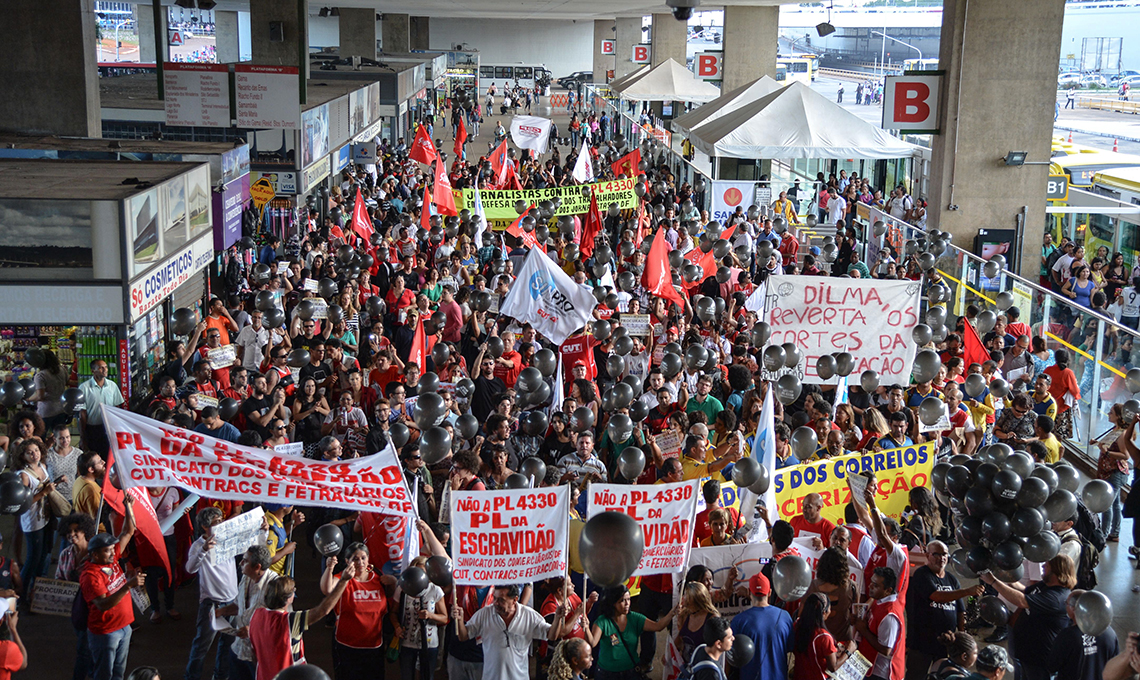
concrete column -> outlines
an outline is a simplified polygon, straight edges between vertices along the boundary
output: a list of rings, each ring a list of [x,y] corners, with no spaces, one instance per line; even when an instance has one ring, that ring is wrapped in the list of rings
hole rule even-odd
[[[240,37],[238,11],[215,11],[216,49],[219,63],[236,63],[240,61]]]
[[[134,6],[134,18],[138,27],[139,47],[139,61],[143,63],[152,63],[169,60],[169,40],[167,36],[167,10],[164,6],[161,12],[161,26],[157,28],[161,36],[162,54],[161,59],[156,59],[155,25],[153,9],[150,4],[138,4]]]
[[[724,75],[722,90],[728,91],[748,83],[764,75],[774,78],[776,74],[776,66],[779,14],[779,6],[756,7],[744,6],[725,6],[724,11],[724,32],[723,36],[724,54]]]
[[[375,60],[377,52],[377,23],[375,10],[370,8],[352,8],[340,7],[339,12],[339,53],[342,58],[354,56],[358,56]]]
[[[1010,151],[1027,151],[1029,162],[1048,161],[1049,157],[1065,2],[1061,0],[1030,0],[1012,6],[1002,0],[971,0],[968,4],[963,0],[945,0],[939,66],[946,71],[940,95],[940,133],[933,138],[928,225],[952,233],[955,245],[971,250],[978,228],[1014,229],[1025,212],[1020,273],[1034,280],[1038,272],[1045,217],[1043,193],[1048,173],[1048,165],[1006,166],[1000,159]]]
[[[426,50],[430,49],[430,21],[429,17],[423,16],[412,16],[409,23],[410,35],[410,48],[413,50]]]
[[[656,66],[671,58],[682,65],[686,65],[687,22],[676,20],[670,13],[652,14],[652,66]]]
[[[0,98],[5,102],[4,115],[0,117],[0,132],[101,137],[100,98],[97,65],[94,0],[45,0],[33,3],[15,3],[5,7],[8,25],[19,29],[6,32],[5,47],[11,55],[20,55],[19,59],[10,59],[5,78],[0,81]]]
[[[642,17],[620,18],[615,20],[616,34],[615,78],[619,78],[635,70],[640,66],[632,63],[632,50],[633,46],[642,42]]]
[[[593,83],[598,84],[607,82],[606,76],[608,71],[614,68],[615,54],[602,54],[602,41],[607,40],[615,40],[616,22],[612,20],[595,20],[593,35]]]
[[[410,49],[410,18],[408,14],[383,13],[382,26],[382,47],[384,52],[388,54],[398,54],[407,53]]]
[[[302,0],[298,2],[287,0],[250,0],[250,36],[252,45],[252,63],[260,65],[299,66],[303,77],[307,80],[309,75],[307,3]],[[279,41],[272,40],[271,25],[280,22],[283,26],[283,40]]]

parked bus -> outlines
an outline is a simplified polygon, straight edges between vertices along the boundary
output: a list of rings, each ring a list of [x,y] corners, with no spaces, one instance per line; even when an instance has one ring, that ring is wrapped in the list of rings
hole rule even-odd
[[[544,87],[549,86],[552,76],[551,72],[542,65],[525,65],[521,63],[502,65],[484,63],[479,66],[479,92],[481,96],[485,96],[491,84],[495,84],[497,94],[501,93],[504,87],[517,85],[532,90],[536,85]]]
[[[904,72],[915,71],[934,71],[939,70],[939,59],[935,58],[926,58],[924,59],[910,59],[904,60]]]
[[[803,58],[777,58],[777,81],[782,85],[786,85],[792,82],[799,82],[809,86],[814,78],[814,60]]]
[[[1069,183],[1071,187],[1086,188],[1093,186],[1094,175],[1103,171],[1123,168],[1140,166],[1140,156],[1136,155],[1113,152],[1100,151],[1087,153],[1075,153],[1064,156],[1054,157],[1051,161],[1050,174],[1064,174],[1069,176]]]

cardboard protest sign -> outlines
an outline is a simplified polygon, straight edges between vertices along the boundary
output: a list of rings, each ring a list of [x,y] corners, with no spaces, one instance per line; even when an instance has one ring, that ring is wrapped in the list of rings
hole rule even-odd
[[[569,510],[569,486],[564,485],[555,488],[452,492],[451,511],[453,574],[456,585],[492,585],[531,582],[566,574],[568,562]]]
[[[214,526],[210,532],[216,544],[209,552],[209,557],[212,563],[216,564],[230,562],[237,556],[242,554],[251,546],[261,541],[261,528],[265,512],[260,506],[250,511],[239,515]]]
[[[622,512],[631,516],[641,525],[645,546],[640,563],[633,576],[681,572],[686,567],[695,527],[698,479],[672,484],[638,485],[604,484],[591,484],[586,491],[588,495],[587,516],[591,517],[607,511]]]
[[[818,357],[846,349],[855,359],[854,376],[871,369],[877,372],[883,384],[908,383],[917,346],[911,336],[913,328],[919,323],[919,283],[912,281],[831,278],[811,276],[775,276],[769,280],[766,318],[772,330],[768,345],[794,343],[804,357],[793,370],[806,383],[837,384],[838,376],[825,381],[815,372]]]

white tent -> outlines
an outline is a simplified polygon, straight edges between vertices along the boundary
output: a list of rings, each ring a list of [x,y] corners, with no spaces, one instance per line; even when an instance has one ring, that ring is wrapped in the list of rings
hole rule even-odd
[[[919,147],[903,141],[872,125],[801,83],[796,82],[722,116],[690,129],[690,140],[694,147],[709,156],[754,159],[773,159],[862,158],[873,159],[911,157]]]
[[[716,86],[698,79],[683,65],[672,59],[668,59],[650,70],[635,81],[626,84],[618,90],[623,98],[639,101],[669,101],[702,102],[711,101],[720,95],[720,90]]]
[[[778,89],[782,86],[769,76],[765,75],[758,79],[724,94],[717,98],[673,120],[671,124],[673,132],[688,133],[692,128],[722,116],[765,96]]]
[[[634,82],[649,72],[651,68],[649,65],[643,65],[635,70],[610,82],[609,86],[612,91],[618,91],[622,88]]]

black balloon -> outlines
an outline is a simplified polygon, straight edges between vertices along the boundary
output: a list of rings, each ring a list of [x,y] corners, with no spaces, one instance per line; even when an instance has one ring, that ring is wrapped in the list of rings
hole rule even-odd
[[[1015,569],[1023,564],[1024,556],[1021,546],[1016,541],[1008,540],[997,544],[992,551],[992,557],[994,566],[1007,570]]]
[[[992,511],[994,506],[992,493],[989,488],[980,486],[973,486],[967,492],[963,498],[967,513],[972,516],[984,517]]]
[[[989,569],[992,562],[992,555],[989,549],[979,545],[971,548],[967,556],[966,563],[969,568],[976,573],[980,573]]]
[[[411,434],[409,429],[403,422],[395,422],[390,425],[389,434],[394,448],[400,449],[408,443]]]
[[[426,572],[422,569],[418,567],[409,567],[400,575],[399,584],[404,592],[410,596],[417,597],[421,595],[426,591],[430,584],[430,580]]]
[[[290,666],[284,669],[274,676],[273,680],[330,680],[329,675],[322,669],[318,666],[312,664],[304,663]]]
[[[640,525],[625,512],[606,511],[591,517],[582,529],[579,539],[579,553],[585,572],[589,579],[602,588],[613,587],[624,583],[638,566],[644,549],[644,538]]]
[[[1044,530],[1046,523],[1045,517],[1040,511],[1035,508],[1017,508],[1010,518],[1011,529],[1014,536],[1022,538],[1028,538],[1037,534]]]
[[[450,561],[446,556],[440,555],[433,555],[426,560],[425,571],[430,581],[434,584],[442,588],[448,587],[452,584],[453,580],[452,566]]]
[[[238,413],[240,409],[240,403],[236,400],[229,397],[225,397],[219,401],[218,408],[219,415],[225,420],[228,421],[232,420]]]
[[[1010,614],[1009,610],[999,597],[990,595],[982,598],[979,602],[979,614],[982,619],[995,626],[1003,626],[1007,624],[1009,620]]]
[[[954,465],[946,472],[946,483],[947,491],[953,496],[960,499],[965,497],[966,494],[972,486],[972,475],[967,467],[960,465]]]
[[[1023,508],[1036,508],[1041,506],[1048,497],[1050,492],[1048,484],[1044,479],[1035,476],[1023,479],[1021,488],[1016,498],[1017,504]]]
[[[992,486],[993,479],[1001,470],[997,465],[989,462],[982,462],[974,471],[974,481],[975,485],[988,488]]]
[[[1012,529],[1010,520],[1007,516],[997,511],[993,511],[983,517],[982,524],[982,533],[985,539],[992,545],[1006,541],[1012,534]]]
[[[991,483],[991,490],[996,500],[1003,501],[1012,501],[1016,500],[1022,487],[1022,479],[1012,470],[1000,470],[994,477]]]
[[[979,517],[963,517],[958,526],[958,536],[961,541],[968,542],[971,546],[979,544],[983,538],[983,530],[982,519]]]
[[[727,664],[735,668],[741,668],[748,664],[753,658],[755,653],[755,645],[752,639],[748,635],[740,634],[735,636],[732,646],[727,653]]]

